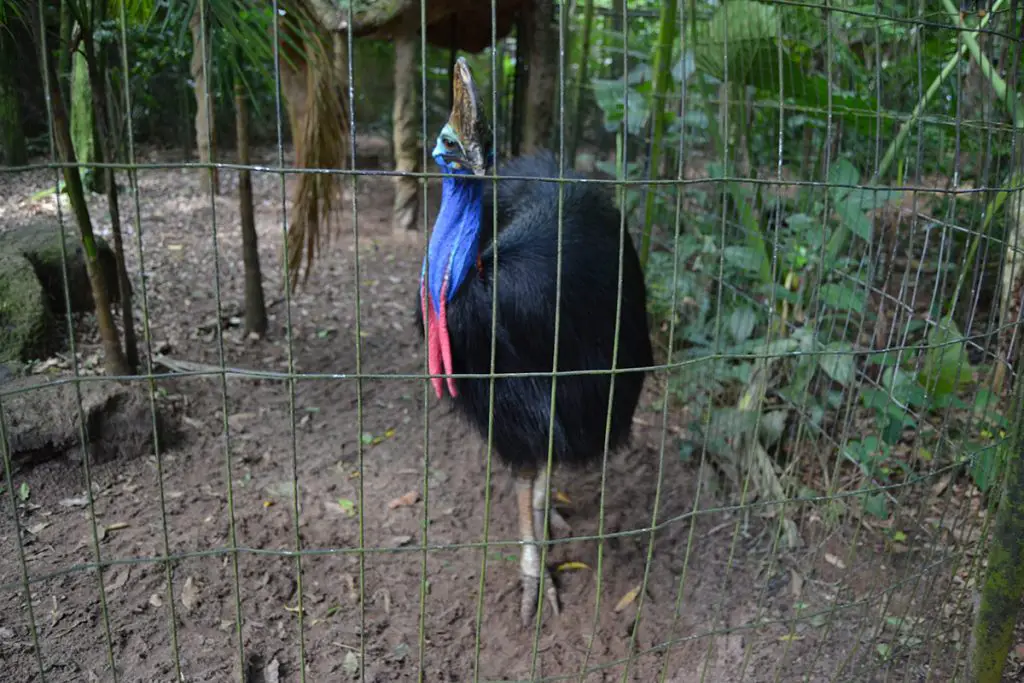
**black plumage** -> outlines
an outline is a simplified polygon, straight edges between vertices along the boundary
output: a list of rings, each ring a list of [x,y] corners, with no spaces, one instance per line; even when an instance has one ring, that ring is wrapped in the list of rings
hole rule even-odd
[[[562,276],[558,371],[605,370],[600,374],[558,376],[556,391],[553,455],[555,463],[583,464],[603,456],[612,362],[619,265],[620,215],[603,185],[567,182],[563,189]],[[497,182],[498,226],[498,289],[496,373],[551,372],[553,367],[558,234],[558,182],[510,179]],[[551,377],[495,378],[493,446],[499,458],[514,469],[540,469],[546,466],[549,444]],[[471,273],[447,305],[454,374],[490,374],[494,245],[486,244],[481,251],[482,272]],[[623,240],[621,325],[616,368],[645,368],[653,364],[645,304],[646,290],[637,254],[628,232]],[[617,372],[608,447],[613,450],[626,444],[644,380],[643,371]],[[488,438],[489,378],[456,378],[459,394],[452,402]],[[558,178],[558,165],[551,152],[544,151],[501,164],[499,175]],[[492,237],[493,195],[490,181],[474,180],[484,184],[481,238]],[[416,303],[416,322],[422,337],[422,310]],[[568,170],[564,177],[578,180],[584,177]]]

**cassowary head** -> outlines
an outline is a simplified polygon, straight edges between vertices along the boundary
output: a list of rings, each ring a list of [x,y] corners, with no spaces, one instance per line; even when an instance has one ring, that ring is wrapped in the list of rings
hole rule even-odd
[[[492,138],[477,86],[465,58],[459,57],[454,67],[453,98],[453,107],[448,120],[437,139],[432,155],[443,171],[452,173],[469,172],[478,175],[485,174],[492,159]]]

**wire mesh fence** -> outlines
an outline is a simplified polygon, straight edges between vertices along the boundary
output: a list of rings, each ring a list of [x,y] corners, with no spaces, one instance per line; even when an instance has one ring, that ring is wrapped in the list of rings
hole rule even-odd
[[[492,680],[779,681],[962,680],[992,520],[1016,425],[1013,386],[1022,289],[1016,240],[1024,227],[1023,19],[1019,3],[998,0],[976,12],[943,4],[754,2],[408,3],[203,0],[179,4],[65,0],[64,4],[4,2],[2,95],[20,92],[11,55],[34,46],[47,144],[23,164],[4,137],[0,326],[0,421],[6,509],[0,571],[0,654],[12,680]],[[432,152],[455,101],[456,49],[465,47],[496,151],[484,194],[520,180],[502,171],[511,157],[550,148],[558,170],[537,235],[565,232],[582,208],[565,197],[581,185],[614,195],[621,246],[607,278],[623,310],[626,240],[641,256],[653,353],[628,446],[609,448],[616,405],[586,415],[605,447],[586,467],[553,467],[542,526],[558,520],[551,538],[534,538],[561,596],[556,617],[539,590],[536,615],[520,623],[520,574],[526,555],[520,492],[496,448],[498,425],[536,421],[524,406],[495,400],[502,381],[531,376],[549,392],[542,469],[555,463],[560,386],[588,374],[625,386],[622,366],[586,367],[557,346],[600,344],[599,334],[564,332],[577,264],[600,265],[585,241],[560,243],[552,282],[500,266],[512,228],[501,199],[487,205],[480,234],[493,294],[531,287],[564,304],[534,326],[487,303],[486,373],[457,373],[465,402],[467,381],[483,380],[483,432],[433,396],[430,334],[414,324],[445,179]],[[159,69],[188,80],[198,162],[136,136],[166,119]],[[556,344],[548,362],[525,373],[502,354],[502,339],[541,338],[549,323]],[[370,150],[395,159],[393,168],[375,168]],[[594,321],[619,320],[616,310],[593,310]]]

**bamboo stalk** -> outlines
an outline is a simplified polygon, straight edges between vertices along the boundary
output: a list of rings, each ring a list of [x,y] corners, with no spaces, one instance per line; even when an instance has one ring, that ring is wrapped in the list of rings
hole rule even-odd
[[[658,40],[654,61],[654,80],[652,92],[652,141],[648,175],[652,178],[656,175],[660,159],[666,119],[663,104],[671,86],[671,61],[676,32],[677,0],[662,0]],[[654,204],[655,194],[652,187],[648,185],[645,194],[645,204],[644,223],[639,256],[641,268],[645,270],[649,254],[654,215]]]
[[[587,80],[594,14],[594,0],[586,0],[584,11],[581,49],[579,57],[579,66],[572,97],[573,124],[568,152],[568,158],[571,166],[575,167],[575,162],[582,129],[582,103],[583,87]]]

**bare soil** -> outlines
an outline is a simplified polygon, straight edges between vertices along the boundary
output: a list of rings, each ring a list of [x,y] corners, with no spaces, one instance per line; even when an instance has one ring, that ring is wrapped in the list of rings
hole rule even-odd
[[[596,539],[601,523],[602,472],[557,471],[552,484],[573,502],[564,513],[578,539],[553,545],[548,563],[581,562],[589,567],[556,572],[564,609],[558,619],[546,610],[540,632],[520,627],[515,514],[510,477],[495,461],[487,505],[485,444],[416,380],[394,377],[422,372],[423,358],[412,315],[423,245],[390,232],[390,180],[366,177],[357,183],[358,245],[347,199],[339,231],[289,310],[281,299],[282,191],[279,175],[255,174],[257,217],[271,328],[266,340],[245,339],[240,326],[243,279],[234,172],[222,173],[223,194],[214,200],[200,194],[195,169],[139,171],[144,271],[133,227],[125,234],[140,321],[144,272],[153,351],[188,362],[273,373],[329,373],[337,377],[299,380],[212,375],[156,379],[157,406],[179,422],[179,439],[151,457],[92,464],[59,459],[15,472],[5,488],[0,544],[0,651],[5,681],[95,681],[125,681],[298,681],[304,665],[307,681],[434,681],[563,679],[594,681],[949,681],[969,635],[971,555],[961,552],[976,535],[980,501],[955,481],[926,493],[892,523],[906,535],[896,542],[835,504],[790,502],[785,514],[797,522],[804,546],[788,550],[779,543],[777,507],[740,507],[740,492],[717,487],[711,468],[680,458],[677,435],[684,411],[674,406],[662,430],[663,375],[649,379],[630,448],[610,458],[604,479],[603,554]],[[56,212],[54,199],[29,197],[55,181],[52,170],[0,176],[0,226]],[[100,350],[91,319],[76,320],[76,345],[86,371]],[[90,199],[101,234],[107,230],[103,197]],[[121,215],[132,218],[136,208],[126,192]],[[285,332],[289,315],[293,333],[291,360]],[[92,481],[91,516],[85,476]],[[358,369],[374,378],[349,378]]]

